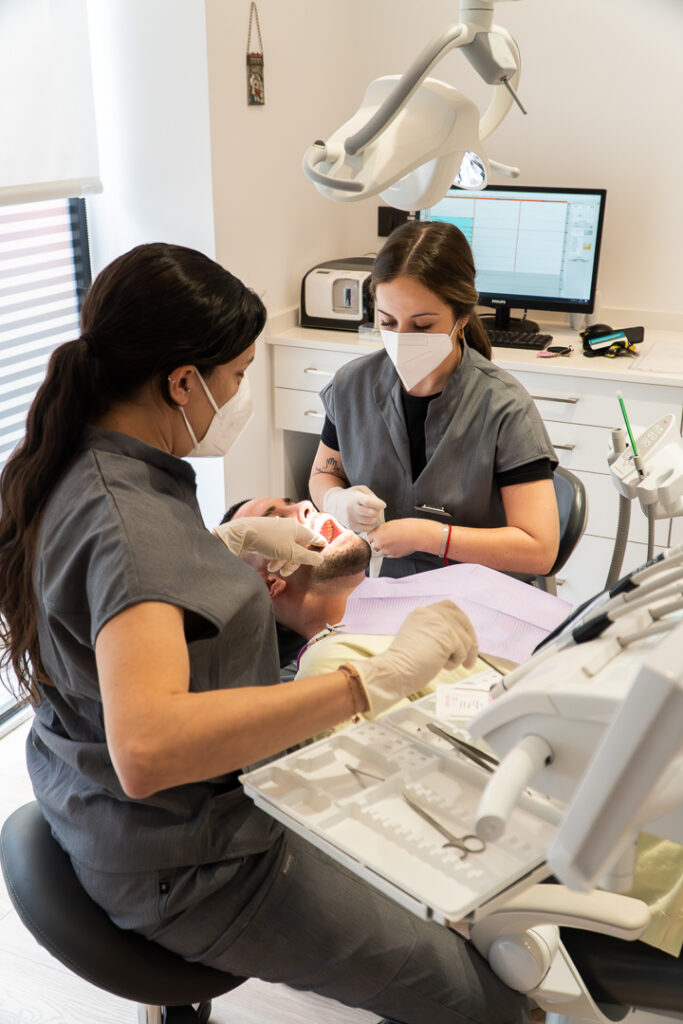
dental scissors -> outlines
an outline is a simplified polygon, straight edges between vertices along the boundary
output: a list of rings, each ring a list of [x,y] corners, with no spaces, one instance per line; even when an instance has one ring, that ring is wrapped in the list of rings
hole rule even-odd
[[[456,847],[461,853],[461,859],[465,859],[468,854],[483,853],[486,849],[486,842],[475,834],[466,834],[460,837],[456,836],[430,814],[403,791],[402,796],[408,806],[433,827],[447,840],[443,847]]]

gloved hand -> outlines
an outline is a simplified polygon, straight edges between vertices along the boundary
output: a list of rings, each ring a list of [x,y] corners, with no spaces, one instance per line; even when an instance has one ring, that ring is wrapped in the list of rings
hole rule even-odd
[[[327,491],[323,499],[323,511],[329,513],[336,518],[339,522],[358,533],[370,530],[379,524],[380,512],[386,507],[386,503],[375,495],[365,484],[348,487],[333,487]]]
[[[387,650],[365,660],[347,662],[359,676],[370,706],[369,717],[373,718],[389,708],[401,698],[420,690],[437,675],[441,669],[462,664],[468,669],[474,666],[478,652],[478,642],[472,625],[466,614],[448,599],[430,605],[414,609],[407,617]]]
[[[270,517],[243,517],[218,526],[213,531],[226,545],[233,554],[239,556],[242,551],[252,551],[270,559],[267,564],[268,571],[278,571],[283,576],[289,576],[300,564],[319,565],[324,558],[320,550],[328,544],[324,537],[292,518]],[[310,549],[311,544],[318,550]]]

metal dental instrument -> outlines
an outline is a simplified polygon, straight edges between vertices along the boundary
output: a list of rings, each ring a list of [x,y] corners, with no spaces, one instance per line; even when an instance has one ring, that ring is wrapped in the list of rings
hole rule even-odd
[[[365,782],[366,777],[375,781],[385,781],[384,777],[375,774],[368,771],[357,768],[346,762],[344,766],[358,781],[364,788],[370,783]]]
[[[401,795],[407,804],[421,817],[441,834],[447,841],[443,847],[454,847],[461,851],[461,859],[465,859],[468,854],[483,853],[486,848],[486,841],[473,834],[466,834],[459,837],[455,835],[432,816],[403,791]]]
[[[436,735],[446,740],[454,746],[458,751],[466,756],[484,770],[490,773],[494,772],[499,763],[496,758],[460,739],[454,736],[439,726],[434,723],[428,723],[427,728]]]

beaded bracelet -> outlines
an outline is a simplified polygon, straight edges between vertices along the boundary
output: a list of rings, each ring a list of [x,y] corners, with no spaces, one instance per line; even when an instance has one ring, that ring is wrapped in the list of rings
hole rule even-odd
[[[347,664],[338,665],[338,671],[340,671],[345,675],[353,709],[352,720],[355,724],[360,721],[361,713],[364,709],[358,705],[357,696],[357,691],[354,683],[358,685],[362,693],[365,693],[361,678],[356,669],[352,666]]]

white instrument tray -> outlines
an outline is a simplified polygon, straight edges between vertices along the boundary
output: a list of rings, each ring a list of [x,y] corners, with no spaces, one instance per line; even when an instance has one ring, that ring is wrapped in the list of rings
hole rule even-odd
[[[241,776],[245,791],[258,806],[422,918],[433,918],[441,924],[454,924],[501,893],[520,890],[550,875],[544,859],[558,822],[558,810],[542,796],[528,789],[512,813],[505,835],[481,853],[469,853],[463,859],[459,849],[444,846],[446,840],[403,800],[403,791],[458,837],[474,831],[475,812],[489,774],[453,748],[449,742],[426,729],[429,722],[436,722],[434,693],[377,721],[362,723],[315,742]],[[469,741],[468,734],[442,721],[448,732]],[[374,774],[380,779],[355,775],[350,767]]]

